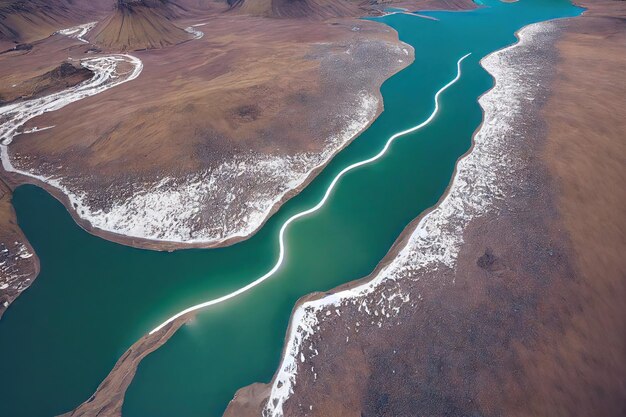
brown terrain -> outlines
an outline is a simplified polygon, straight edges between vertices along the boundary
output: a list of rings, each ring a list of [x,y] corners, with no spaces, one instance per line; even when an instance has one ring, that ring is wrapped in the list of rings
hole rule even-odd
[[[369,1],[349,0],[317,0],[301,1],[279,0],[234,0],[228,2],[232,5],[231,12],[259,16],[278,18],[293,18],[315,20],[322,20],[331,18],[356,16],[373,14],[374,15],[381,14],[386,7],[401,7],[411,11],[418,10],[466,10],[476,7],[473,1],[461,0],[373,0]]]
[[[17,135],[5,151],[17,171],[0,172],[0,176],[11,188],[29,182],[43,187],[66,205],[77,222],[90,233],[127,245],[160,250],[228,245],[249,237],[287,200],[309,183],[330,159],[368,126],[383,109],[379,89],[383,81],[413,61],[413,49],[399,41],[394,30],[377,23],[353,18],[379,11],[378,4],[357,7],[349,18],[337,11],[332,18],[312,6],[303,18],[249,16],[237,5],[201,0],[115,0],[92,3],[85,0],[5,1],[0,23],[12,31],[4,39],[12,46],[0,55],[0,93],[5,101],[36,97],[63,90],[84,80],[88,72],[76,69],[79,61],[112,52],[131,51],[145,66],[138,79],[30,120],[23,128],[28,134]],[[414,1],[414,8],[450,7],[455,9],[475,7],[471,0]],[[81,38],[63,35],[56,31],[96,21],[100,22]],[[52,22],[34,31],[26,24],[17,24],[23,14],[35,14]],[[32,174],[52,178],[61,183],[65,191],[35,179]],[[205,34],[200,38],[182,29],[194,25]],[[72,204],[67,192],[76,198]]]
[[[11,201],[12,191],[0,179],[0,305],[0,319],[10,304],[18,297],[20,292],[29,286],[39,273],[39,260],[17,224],[14,210]]]
[[[529,45],[513,50],[509,71],[523,74],[524,83],[534,89],[534,101],[523,100],[517,117],[518,134],[506,144],[514,162],[513,176],[503,176],[501,194],[513,197],[496,199],[495,207],[476,217],[465,228],[455,268],[442,267],[434,271],[408,267],[402,281],[385,283],[361,300],[341,306],[341,314],[320,314],[320,326],[307,342],[319,352],[298,363],[294,391],[282,408],[285,416],[414,416],[508,415],[527,416],[620,416],[626,408],[624,307],[626,264],[621,256],[626,248],[624,218],[624,132],[623,76],[626,29],[622,20],[625,3],[588,1],[584,17],[548,23],[550,30]],[[80,406],[73,415],[96,415],[100,410],[119,409],[129,374],[135,374],[138,353],[134,347],[122,358],[91,400]],[[227,409],[225,416],[260,416],[271,391],[271,384],[254,384],[239,391]],[[338,288],[336,292],[367,283],[395,261],[423,217],[411,223],[371,276]],[[400,294],[407,299],[392,318],[375,317],[361,305],[380,305],[381,294]],[[320,298],[330,293],[305,296],[298,305]],[[118,386],[121,391],[105,391],[102,387]]]
[[[626,192],[623,185],[626,180],[626,109],[624,105],[626,66],[626,1],[581,1],[589,9],[582,17],[550,23],[547,42],[516,49],[513,63],[526,62],[527,69],[519,68],[530,85],[539,85],[535,101],[520,108],[526,122],[518,126],[521,141],[510,142],[510,154],[515,156],[515,182],[502,184],[505,195],[515,196],[498,201],[496,209],[471,220],[463,232],[463,243],[454,269],[442,267],[433,272],[409,268],[400,285],[393,280],[365,298],[363,303],[376,304],[386,288],[410,295],[411,302],[393,319],[382,320],[353,305],[341,305],[341,314],[324,318],[309,342],[319,353],[298,364],[296,388],[283,407],[284,416],[502,416],[623,416],[626,411],[626,326],[624,322],[626,287]],[[256,384],[238,391],[225,416],[259,416],[270,394],[270,386]],[[415,220],[366,282],[377,276],[406,246],[420,219]],[[551,74],[533,72],[538,58],[553,63]],[[303,298],[301,304],[321,295]]]
[[[191,35],[170,21],[176,14],[176,9],[174,5],[165,3],[167,7],[163,7],[164,2],[160,0],[119,0],[115,5],[113,13],[94,28],[90,33],[88,38],[91,42],[108,50],[121,51],[161,48],[184,42],[191,39]]]
[[[76,0],[0,0],[0,51],[12,47],[16,44],[22,44],[46,38],[52,33],[57,30],[80,23],[86,23],[88,18],[103,13],[111,5],[106,1]]]

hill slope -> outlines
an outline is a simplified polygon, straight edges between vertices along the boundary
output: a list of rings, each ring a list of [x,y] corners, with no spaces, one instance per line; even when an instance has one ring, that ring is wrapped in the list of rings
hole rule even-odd
[[[303,18],[324,19],[338,17],[357,16],[359,8],[356,3],[353,3],[347,0],[229,0],[232,9],[240,12],[246,14],[258,16],[284,18]]]
[[[120,51],[159,48],[176,44],[189,40],[191,35],[170,21],[183,9],[175,3],[167,0],[118,0],[113,13],[94,28],[88,37],[90,41],[103,47]]]
[[[75,19],[79,19],[78,13],[73,8],[71,3],[67,0],[0,0],[0,40],[4,41],[19,42],[28,42],[46,37],[52,33]]]

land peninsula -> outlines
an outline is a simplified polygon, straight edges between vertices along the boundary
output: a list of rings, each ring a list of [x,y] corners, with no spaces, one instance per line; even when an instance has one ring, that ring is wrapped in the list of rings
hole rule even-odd
[[[230,245],[252,235],[286,201],[306,186],[333,156],[366,129],[383,109],[379,88],[383,81],[413,61],[413,48],[399,41],[396,32],[386,26],[357,18],[380,13],[393,3],[363,4],[348,1],[283,3],[251,0],[230,3],[198,0],[121,0],[97,2],[82,0],[29,1],[7,0],[0,3],[0,98],[5,105],[2,137],[3,179],[10,189],[27,182],[41,186],[66,205],[73,217],[85,230],[118,243],[157,250]],[[122,86],[108,89],[31,117],[24,121],[22,106],[34,99],[79,88],[93,75],[85,63],[90,59],[118,53],[129,54],[140,63],[118,63],[111,79],[139,70],[141,74]],[[0,278],[6,305],[35,279],[36,273],[32,265],[27,272],[4,273]],[[475,8],[471,0],[415,1],[414,8]],[[22,235],[18,247],[29,247]],[[15,222],[11,214],[0,221]]]

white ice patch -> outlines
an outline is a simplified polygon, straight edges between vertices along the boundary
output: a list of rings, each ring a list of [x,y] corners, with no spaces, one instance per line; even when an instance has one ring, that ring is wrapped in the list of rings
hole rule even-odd
[[[246,237],[259,228],[287,193],[301,186],[315,169],[325,164],[344,146],[364,129],[375,116],[378,108],[378,97],[365,91],[359,93],[349,107],[354,113],[340,116],[343,127],[334,135],[326,139],[322,152],[280,156],[249,152],[224,161],[215,167],[181,178],[164,177],[133,187],[133,193],[126,192],[131,185],[117,184],[109,188],[111,204],[107,207],[91,207],[92,196],[80,186],[79,181],[34,168],[26,169],[11,159],[8,147],[27,121],[46,112],[58,110],[71,103],[96,94],[137,77],[142,70],[141,60],[128,55],[113,55],[82,60],[82,65],[96,73],[92,79],[79,85],[49,96],[0,107],[0,152],[3,166],[7,171],[14,172],[42,181],[62,191],[69,199],[73,210],[95,228],[112,233],[149,240],[181,243],[214,244],[235,238]],[[121,63],[131,64],[133,69],[129,73],[121,74],[116,70]],[[35,128],[22,133],[33,133],[43,130]],[[64,32],[75,34],[76,28]]]
[[[263,411],[264,417],[283,417],[283,406],[293,392],[298,370],[298,359],[304,350],[305,342],[310,339],[324,318],[323,311],[351,304],[365,303],[362,310],[367,311],[367,303],[385,304],[385,317],[397,314],[401,305],[410,301],[409,294],[402,294],[401,289],[392,282],[419,272],[427,272],[443,267],[454,269],[463,238],[463,230],[472,219],[483,214],[492,208],[495,200],[505,198],[499,184],[511,178],[515,169],[514,161],[502,161],[508,142],[522,139],[520,132],[513,128],[513,120],[526,97],[532,94],[536,85],[530,85],[528,75],[511,56],[510,52],[513,48],[532,43],[537,34],[544,33],[551,27],[549,23],[539,23],[526,27],[518,33],[520,42],[483,58],[481,62],[484,68],[492,74],[496,80],[495,86],[478,101],[484,110],[484,122],[475,137],[473,151],[457,163],[457,171],[448,194],[442,202],[422,219],[396,258],[367,283],[302,304],[294,311],[283,358],[274,380],[268,401]],[[365,298],[378,290],[381,294],[381,299]],[[374,315],[372,324],[382,325],[381,318]],[[357,321],[355,332],[359,325]]]
[[[192,26],[185,28],[185,31],[190,34],[195,38],[193,39],[200,39],[204,37],[204,32],[201,31],[197,29],[196,28],[197,25],[193,25],[195,26]]]
[[[61,30],[55,33],[76,39],[84,43],[89,43],[84,37],[96,26],[98,22],[92,22],[85,24],[65,29]]]
[[[367,126],[376,113],[378,105],[377,97],[362,91],[353,108],[357,109],[338,134],[328,139],[324,150],[320,153],[307,153],[279,156],[256,153],[240,154],[214,168],[183,178],[165,178],[153,184],[144,184],[143,189],[125,200],[119,199],[106,211],[91,209],[83,200],[78,198],[76,212],[96,228],[124,235],[159,241],[194,243],[218,243],[235,238],[248,236],[260,227],[269,216],[273,208],[291,191],[301,186],[316,168],[327,163],[335,153]],[[206,209],[212,209],[207,217]],[[228,186],[236,184],[236,188]]]

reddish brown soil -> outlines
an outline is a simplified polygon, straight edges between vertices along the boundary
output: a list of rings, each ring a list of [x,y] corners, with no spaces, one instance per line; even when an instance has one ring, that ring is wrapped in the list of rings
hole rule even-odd
[[[368,65],[359,65],[359,79],[351,69],[329,71],[323,62],[324,57],[344,56],[347,51],[363,42],[373,49],[378,41],[397,42],[397,33],[376,23],[350,20],[332,20],[321,22],[286,19],[268,19],[230,15],[211,18],[202,29],[207,34],[201,41],[138,54],[145,64],[144,73],[126,91],[105,92],[95,100],[87,99],[79,105],[71,105],[60,114],[47,114],[37,120],[37,124],[60,123],[60,128],[45,140],[37,134],[29,136],[28,150],[57,157],[66,152],[75,156],[77,151],[83,155],[79,160],[85,170],[99,169],[104,177],[121,173],[141,177],[141,170],[168,170],[171,165],[179,171],[193,171],[211,161],[211,155],[230,155],[249,148],[281,154],[300,150],[319,151],[319,138],[295,126],[312,125],[297,121],[308,116],[318,118],[313,126],[325,126],[326,112],[337,113],[333,108],[341,98],[363,87],[363,70],[384,71],[373,75],[375,91],[384,79],[408,63],[394,63],[393,67],[380,58],[376,49],[355,56],[356,61],[367,58]],[[130,370],[134,371],[139,361],[122,360],[105,381],[118,381],[115,390],[102,391],[99,397],[109,400],[85,403],[76,411],[87,414],[104,409],[116,415],[127,384],[118,384]],[[164,249],[162,244],[123,239],[124,243]],[[94,134],[89,143],[80,143],[86,136],[78,134],[87,126]],[[170,141],[173,136],[184,138],[188,144]],[[136,354],[145,340],[151,337],[145,336],[134,348]],[[134,133],[138,125],[145,133],[138,137]],[[95,232],[110,239],[117,237]],[[206,141],[214,135],[219,141]],[[280,106],[289,106],[287,112]]]
[[[95,207],[129,195],[119,195],[119,183],[126,193],[132,193],[134,185],[161,177],[183,178],[245,152],[262,152],[279,156],[302,152],[318,152],[334,130],[329,118],[343,115],[359,90],[366,89],[375,94],[384,80],[410,62],[410,54],[398,63],[398,51],[389,51],[390,47],[400,46],[396,33],[376,23],[351,21],[305,22],[219,14],[213,12],[179,24],[183,27],[199,21],[206,22],[204,38],[168,48],[137,53],[145,66],[142,75],[133,82],[36,118],[28,126],[57,126],[50,130],[29,135],[27,140],[16,137],[9,150],[12,155],[29,154],[36,170],[51,166],[67,166],[67,171],[58,174],[93,191]],[[41,82],[50,70],[70,57],[75,61],[92,55],[93,46],[58,34],[44,40],[31,43],[32,48],[0,54],[0,89],[9,99],[56,90],[63,85],[79,81],[75,76],[46,84]],[[155,242],[94,230],[72,212],[79,223],[88,230],[106,238],[130,245],[162,250],[182,247],[186,244]],[[168,18],[191,12],[202,6],[188,0],[180,8],[167,10]],[[30,179],[2,172],[7,183],[15,187]],[[48,187],[53,194],[69,207],[66,195]],[[354,46],[360,54],[351,59],[346,51]],[[207,222],[215,210],[206,207]],[[117,196],[102,194],[116,188]],[[360,32],[351,31],[355,24],[360,26]],[[295,190],[273,208],[278,208]]]
[[[399,63],[388,49],[391,43],[397,43],[397,33],[373,22],[359,22],[360,31],[354,33],[352,21],[306,22],[238,16],[220,16],[211,18],[204,38],[170,48],[137,53],[145,65],[143,74],[133,82],[39,117],[28,125],[57,126],[51,130],[30,135],[27,141],[15,140],[11,147],[12,155],[28,154],[37,168],[60,164],[66,172],[58,174],[81,182],[97,194],[112,184],[129,182],[129,176],[139,183],[144,179],[166,176],[181,177],[209,168],[234,155],[252,151],[286,156],[300,152],[319,152],[333,131],[328,118],[342,114],[356,93],[364,87],[375,93],[385,79],[410,61]],[[138,246],[170,250],[181,245],[143,241],[102,233],[107,238]],[[362,52],[351,61],[345,51],[353,47],[367,48],[367,54]],[[10,59],[12,64],[19,67],[19,60],[35,60],[35,52]],[[88,46],[78,44],[70,53],[81,54]],[[111,201],[111,196],[101,196],[102,201],[93,201],[97,205]],[[84,172],[98,173],[93,176],[85,177]],[[339,68],[342,59],[348,66]],[[26,179],[12,178],[17,183]],[[361,75],[354,78],[357,68]],[[369,65],[360,65],[368,59]]]
[[[95,393],[84,403],[76,409],[61,416],[62,417],[72,417],[121,416],[124,395],[134,376],[138,365],[143,358],[161,346],[185,323],[186,319],[180,319],[169,324],[158,332],[144,337],[131,346],[117,362],[110,374],[100,385]]]

